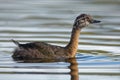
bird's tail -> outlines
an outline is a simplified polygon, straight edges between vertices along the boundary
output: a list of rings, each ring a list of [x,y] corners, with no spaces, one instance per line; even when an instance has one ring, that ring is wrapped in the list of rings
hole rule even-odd
[[[20,45],[19,42],[12,39],[13,44],[14,42],[18,47]]]

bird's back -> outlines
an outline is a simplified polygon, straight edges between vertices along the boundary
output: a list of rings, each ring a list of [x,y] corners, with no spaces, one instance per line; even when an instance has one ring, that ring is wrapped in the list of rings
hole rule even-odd
[[[65,50],[64,47],[57,46],[48,44],[43,42],[32,42],[34,43],[20,44],[19,43],[19,47],[14,51],[14,53],[12,57],[15,59],[35,59],[39,58],[46,59],[44,58],[51,59],[57,58],[61,57],[59,58],[66,57],[67,57],[67,54],[65,54]]]

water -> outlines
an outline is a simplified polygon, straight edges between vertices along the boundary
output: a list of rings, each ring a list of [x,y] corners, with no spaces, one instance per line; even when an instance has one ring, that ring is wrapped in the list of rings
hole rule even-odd
[[[80,0],[82,1],[76,0],[46,0],[42,1],[38,0],[0,0],[0,80],[57,80],[97,80],[119,80],[120,78],[120,32],[119,34],[120,28],[120,1],[118,0]],[[37,62],[31,63],[26,63],[13,61],[11,57],[13,49],[14,50],[16,46],[16,45],[11,42],[11,38],[19,41],[22,43],[37,41],[42,41],[53,44],[61,46],[65,46],[68,42],[70,38],[70,34],[72,27],[73,22],[76,16],[77,16],[82,13],[87,13],[92,15],[97,19],[102,21],[102,23],[95,25],[90,25],[82,30],[80,37],[79,48],[76,57],[76,59],[69,60],[66,62],[61,62],[41,63]]]

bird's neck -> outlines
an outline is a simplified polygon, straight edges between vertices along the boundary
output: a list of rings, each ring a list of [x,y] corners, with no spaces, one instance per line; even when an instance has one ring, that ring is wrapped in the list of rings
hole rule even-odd
[[[80,33],[81,29],[79,29],[79,28],[74,26],[72,30],[71,38],[70,41],[66,47],[66,48],[68,52],[71,56],[72,57],[74,57],[76,53],[78,48],[79,38]]]

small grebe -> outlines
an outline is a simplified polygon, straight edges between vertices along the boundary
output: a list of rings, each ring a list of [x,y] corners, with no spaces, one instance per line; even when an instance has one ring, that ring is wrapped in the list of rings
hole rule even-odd
[[[81,29],[85,27],[86,26],[91,23],[91,24],[94,23],[98,23],[101,21],[95,20],[89,15],[85,14],[82,14],[78,16],[75,20],[73,26],[71,37],[70,42],[64,47],[57,46],[48,44],[43,42],[34,42],[25,44],[21,44],[18,42],[14,40],[12,40],[14,43],[18,45],[18,48],[16,48],[13,55],[12,56],[14,60],[23,60],[36,59],[40,58],[38,59],[58,59],[67,58],[71,58],[75,57],[78,47],[79,36],[80,34]]]

